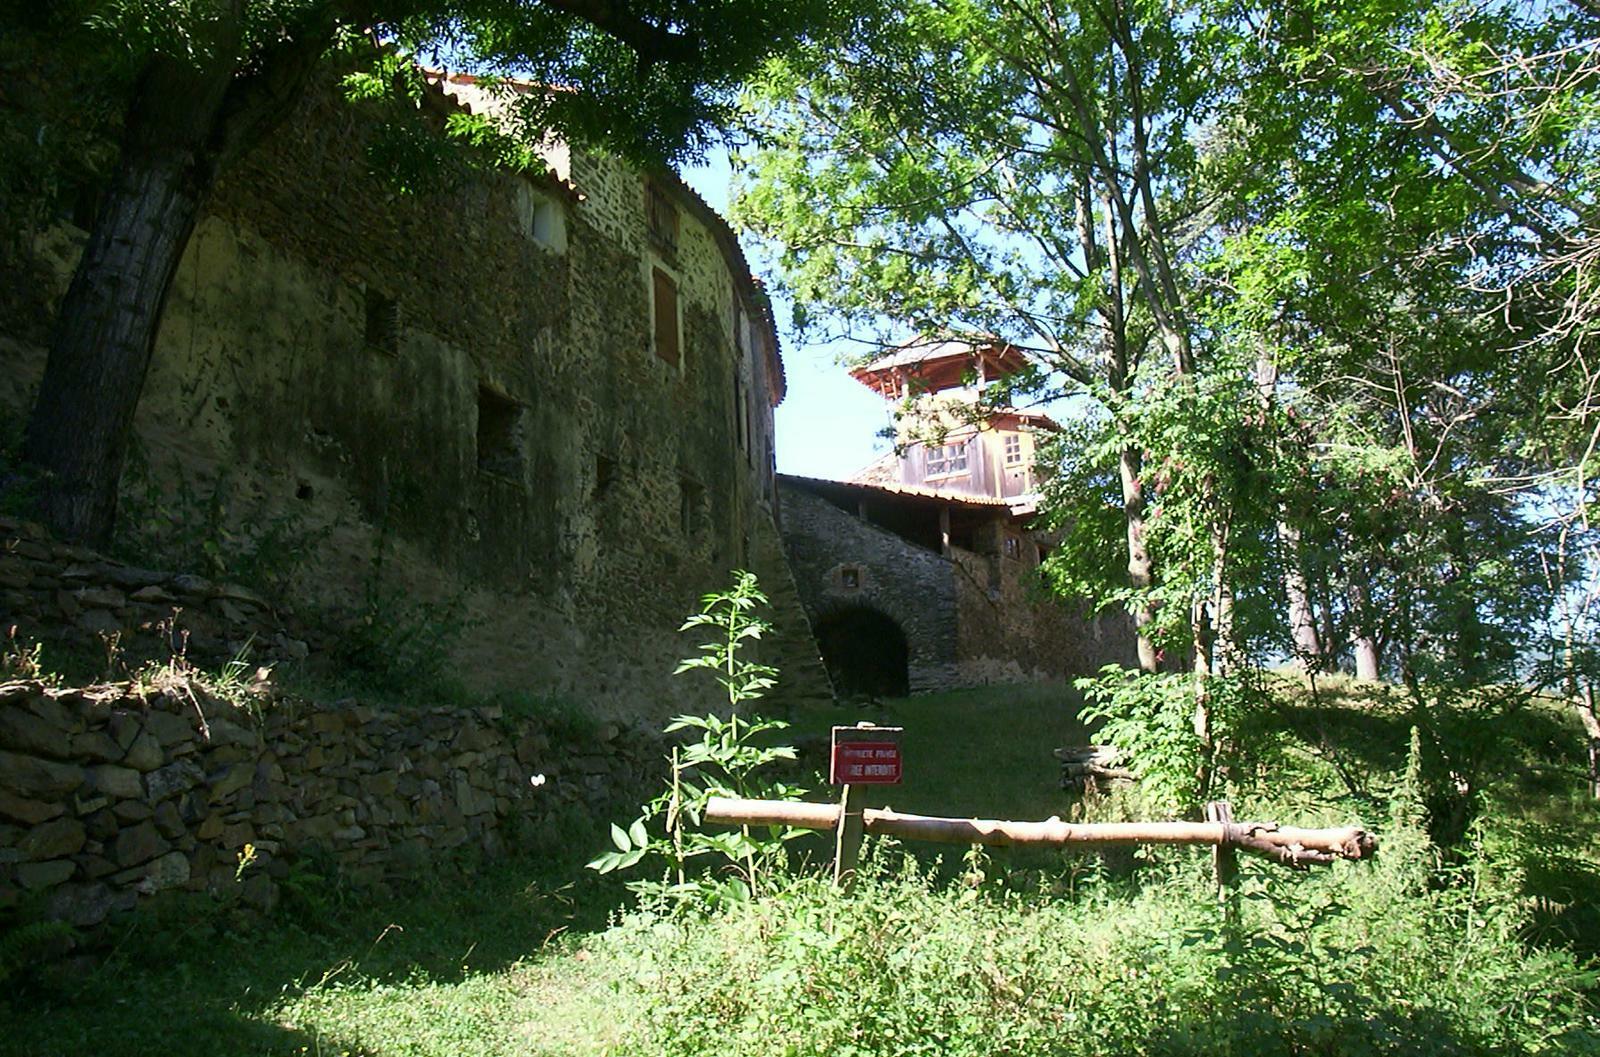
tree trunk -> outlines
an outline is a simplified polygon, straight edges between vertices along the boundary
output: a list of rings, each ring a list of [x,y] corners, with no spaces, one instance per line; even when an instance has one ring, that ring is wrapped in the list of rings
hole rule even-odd
[[[1296,662],[1304,670],[1309,671],[1316,667],[1322,652],[1308,586],[1301,564],[1301,535],[1299,529],[1280,519],[1277,525],[1277,535],[1284,548],[1283,584],[1288,605],[1288,615]]]
[[[118,167],[60,311],[42,382],[25,438],[23,458],[45,471],[40,512],[57,534],[100,546],[109,540],[114,520],[119,478],[160,318],[179,262],[215,178],[217,158],[212,129],[230,80],[231,69],[198,69],[174,60],[156,57],[142,72],[128,116]]]
[[[1591,796],[1600,801],[1600,710],[1597,705],[1592,685],[1585,678],[1582,699],[1578,703],[1579,715],[1588,738],[1588,774]]]
[[[1126,529],[1128,560],[1127,568],[1131,585],[1138,591],[1147,592],[1153,584],[1153,566],[1145,539],[1144,501],[1140,451],[1129,446],[1120,453],[1119,464]],[[1147,674],[1159,671],[1159,655],[1147,628],[1155,616],[1148,602],[1140,602],[1133,610],[1139,668]]]
[[[1146,541],[1144,485],[1142,479],[1142,451],[1130,444],[1119,453],[1118,465],[1126,529],[1127,569],[1130,585],[1140,593],[1140,601],[1130,607],[1135,626],[1137,659],[1141,671],[1154,674],[1159,668],[1159,655],[1148,630],[1155,616],[1147,596],[1154,583],[1154,569]],[[1105,229],[1104,247],[1097,254],[1090,202],[1092,192],[1086,180],[1080,199],[1079,218],[1080,238],[1088,254],[1103,260],[1107,270],[1106,305],[1101,311],[1108,327],[1107,380],[1112,391],[1120,395],[1130,390],[1132,367],[1127,331],[1127,315],[1123,300],[1121,240],[1108,196],[1102,199]]]
[[[1375,681],[1379,679],[1380,661],[1376,639],[1370,629],[1368,614],[1368,597],[1364,570],[1352,569],[1347,590],[1350,612],[1350,640],[1354,656],[1356,677],[1360,681]]]
[[[1357,634],[1352,639],[1352,646],[1354,657],[1356,678],[1361,681],[1377,681],[1380,676],[1379,653],[1375,642],[1371,637]]]
[[[99,545],[108,542],[114,526],[119,480],[135,413],[174,276],[221,166],[291,113],[342,18],[354,16],[332,4],[308,7],[299,21],[285,24],[276,38],[247,55],[240,55],[247,6],[245,0],[229,0],[212,23],[209,39],[195,41],[196,64],[160,54],[147,60],[136,82],[124,124],[121,152],[112,182],[62,305],[38,396],[24,439],[23,458],[45,471],[39,513],[60,536]]]

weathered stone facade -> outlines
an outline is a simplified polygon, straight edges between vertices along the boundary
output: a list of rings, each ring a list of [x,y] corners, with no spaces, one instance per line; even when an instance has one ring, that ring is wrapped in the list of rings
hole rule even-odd
[[[1043,596],[1033,574],[1039,562],[1038,544],[1004,503],[984,505],[951,497],[897,493],[867,485],[779,477],[784,513],[783,532],[799,591],[840,690],[880,692],[896,684],[876,661],[899,650],[910,692],[1088,675],[1106,663],[1134,663],[1133,639],[1127,621],[1111,617],[1091,619],[1061,601]],[[948,555],[940,554],[937,507],[960,502],[968,519],[959,536],[971,546],[948,545]],[[932,538],[920,538],[914,527],[925,522]],[[855,648],[863,639],[878,656]],[[872,670],[864,673],[839,670],[863,665]]]
[[[795,576],[814,626],[822,629],[829,621],[857,610],[874,611],[890,619],[905,640],[908,690],[921,692],[959,685],[956,565],[937,553],[909,544],[901,537],[841,509],[820,497],[780,479],[780,491],[785,512],[784,535]],[[879,651],[891,648],[893,631],[882,627],[871,646]],[[858,571],[851,584],[843,577],[846,568]]]
[[[782,367],[766,305],[726,224],[670,173],[644,175],[612,159],[556,146],[544,177],[464,169],[415,194],[399,194],[367,170],[379,119],[329,87],[310,93],[293,120],[226,174],[185,255],[169,302],[134,427],[150,484],[167,498],[207,495],[221,483],[250,502],[224,512],[225,528],[242,535],[264,520],[292,521],[313,544],[297,555],[289,596],[308,605],[355,613],[376,590],[411,601],[459,600],[471,631],[457,651],[457,669],[478,688],[532,687],[617,715],[660,715],[699,703],[700,689],[668,675],[686,647],[675,629],[702,592],[725,585],[731,568],[750,566],[769,584],[786,577],[775,546],[772,407],[783,395]],[[36,268],[21,279],[38,311],[0,321],[0,413],[22,419],[41,371],[45,334],[28,320],[47,319],[69,276],[84,233],[63,222],[34,238]],[[792,660],[789,684],[826,688],[797,605],[775,615]]]
[[[318,854],[353,882],[378,883],[414,872],[456,851],[493,855],[515,840],[527,846],[559,837],[551,828],[566,810],[591,817],[641,789],[660,766],[661,743],[640,731],[607,724],[578,734],[493,707],[390,709],[344,702],[322,705],[270,695],[252,697],[247,709],[208,694],[202,685],[157,679],[152,687],[127,684],[60,691],[38,681],[0,683],[0,911],[34,897],[45,914],[87,928],[164,890],[207,891],[223,902],[270,909],[294,861]]]

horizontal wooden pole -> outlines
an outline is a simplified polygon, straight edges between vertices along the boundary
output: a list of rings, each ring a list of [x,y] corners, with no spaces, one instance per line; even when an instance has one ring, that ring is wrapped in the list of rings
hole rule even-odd
[[[964,844],[1084,846],[1146,844],[1233,846],[1292,865],[1328,862],[1335,858],[1361,860],[1376,852],[1376,839],[1361,827],[1306,829],[1259,822],[1137,822],[1081,824],[1064,822],[1057,818],[1036,822],[949,818],[902,814],[890,810],[868,809],[863,812],[865,833],[935,842]],[[716,797],[709,800],[704,817],[709,822],[736,825],[779,825],[831,831],[838,825],[838,804],[739,799]]]
[[[1062,762],[1091,762],[1109,766],[1115,764],[1120,754],[1116,748],[1105,746],[1074,746],[1055,749],[1053,755]]]

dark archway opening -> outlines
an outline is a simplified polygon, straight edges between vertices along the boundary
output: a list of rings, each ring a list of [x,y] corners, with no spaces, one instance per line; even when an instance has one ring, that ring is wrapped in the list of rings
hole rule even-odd
[[[845,697],[903,697],[909,694],[909,649],[904,633],[894,620],[878,611],[863,607],[853,607],[830,614],[819,621],[816,630],[820,651],[837,693]]]

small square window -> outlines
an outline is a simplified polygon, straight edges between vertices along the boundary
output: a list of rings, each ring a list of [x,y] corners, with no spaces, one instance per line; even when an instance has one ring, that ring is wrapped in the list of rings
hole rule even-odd
[[[687,476],[680,478],[680,529],[685,537],[693,537],[699,532],[705,493],[704,487]]]
[[[364,338],[367,348],[392,356],[398,355],[401,320],[399,302],[368,286],[364,291]]]
[[[1020,560],[1021,554],[1021,542],[1019,537],[1012,535],[1006,535],[1003,541],[1003,552],[1005,557],[1017,560]]]
[[[480,386],[478,394],[478,413],[476,439],[477,464],[480,471],[519,480],[522,475],[522,426],[523,406],[510,398],[485,386]]]
[[[1007,466],[1020,465],[1023,461],[1023,453],[1022,438],[1020,434],[1011,433],[1004,435],[1004,461]]]
[[[537,189],[525,180],[518,185],[515,192],[515,208],[521,233],[546,249],[558,253],[564,252],[566,248],[566,218],[562,204],[554,198]]]
[[[968,472],[968,458],[967,443],[961,442],[949,445],[929,445],[927,449],[925,474],[929,477],[958,475]]]
[[[843,588],[852,590],[859,589],[861,582],[861,571],[859,567],[847,566],[840,569],[840,581]]]

